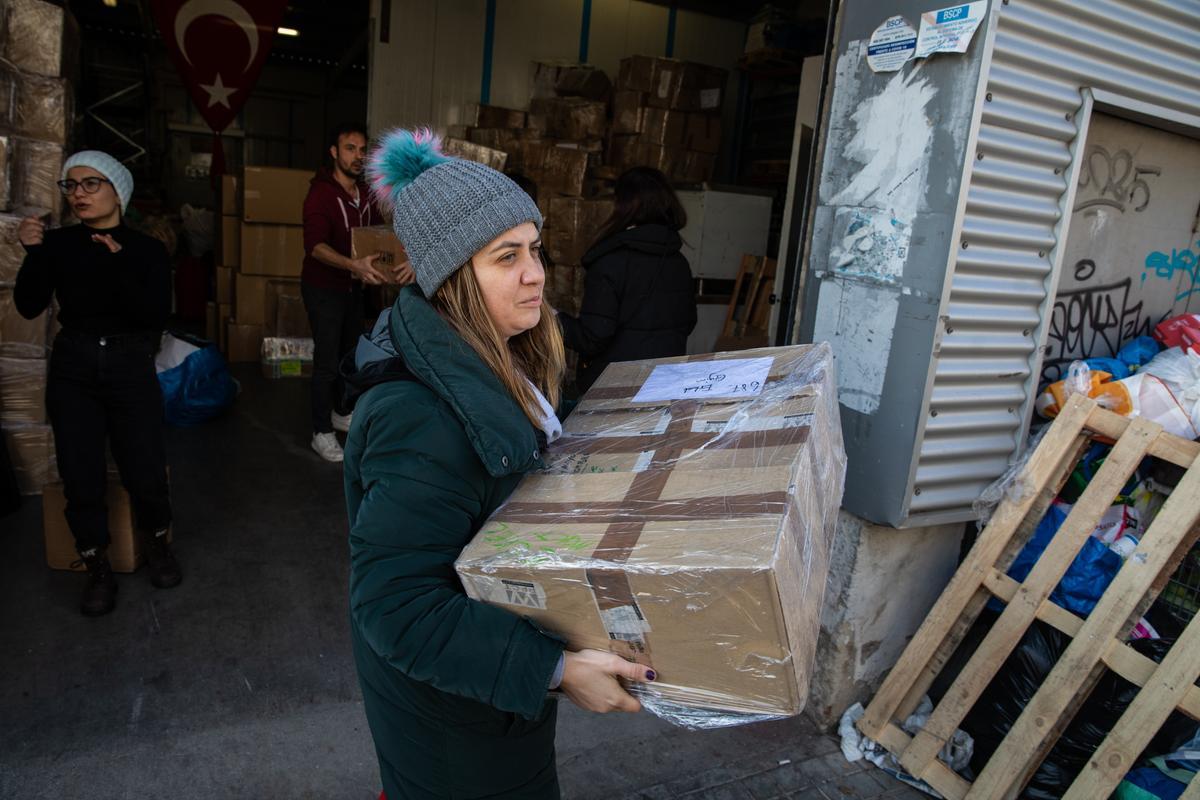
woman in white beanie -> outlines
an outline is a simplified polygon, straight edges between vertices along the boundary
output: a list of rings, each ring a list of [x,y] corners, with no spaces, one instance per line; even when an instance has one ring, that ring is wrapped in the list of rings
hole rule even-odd
[[[159,241],[126,227],[121,219],[133,190],[132,174],[121,163],[102,151],[80,151],[66,160],[58,185],[80,224],[47,230],[41,220],[30,216],[21,222],[18,236],[27,253],[13,295],[18,312],[30,320],[40,314],[57,298],[61,330],[54,341],[48,376],[46,406],[55,437],[57,463],[66,494],[66,517],[88,576],[80,610],[95,617],[113,610],[118,587],[107,558],[109,539],[105,498],[107,482],[106,448],[110,448],[129,496],[148,560],[151,582],[162,589],[178,585],[183,577],[166,541],[171,518],[162,427],[162,396],[153,361],[170,309],[170,267],[166,250]]]

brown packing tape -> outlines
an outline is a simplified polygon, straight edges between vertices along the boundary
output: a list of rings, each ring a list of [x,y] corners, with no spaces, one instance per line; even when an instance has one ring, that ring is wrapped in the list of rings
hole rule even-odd
[[[593,590],[602,618],[609,621],[604,612],[626,606],[637,619],[644,621],[626,573],[621,570],[588,569],[586,573]],[[626,562],[636,546],[644,527],[644,521],[622,521],[611,522],[594,554],[620,565]],[[669,468],[649,469],[636,474],[624,499],[625,504],[652,501],[661,495],[669,475]],[[644,629],[640,639],[631,628],[615,632],[610,622],[606,625],[613,640],[613,649],[628,658],[649,665],[650,641]],[[691,419],[701,406],[699,402],[676,405],[677,417],[668,425],[667,436],[677,435],[689,429]],[[663,462],[670,464],[681,455],[683,449],[676,446],[667,446],[658,453]]]
[[[559,524],[594,523],[644,523],[652,521],[685,521],[719,515],[728,518],[749,518],[782,513],[786,507],[789,496],[784,492],[767,492],[758,494],[736,495],[715,495],[657,502],[627,500],[605,501],[590,501],[585,510],[568,503],[509,502],[493,519],[497,521],[507,522]],[[663,467],[656,471],[669,474],[670,467]],[[641,506],[632,506],[636,502],[644,502]],[[638,476],[653,472],[649,469]]]

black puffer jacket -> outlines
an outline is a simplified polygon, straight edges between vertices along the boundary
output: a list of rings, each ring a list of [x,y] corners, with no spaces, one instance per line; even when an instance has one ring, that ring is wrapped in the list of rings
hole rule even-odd
[[[580,317],[560,316],[565,345],[579,354],[581,361],[578,377],[579,389],[585,392],[611,362],[683,355],[686,351],[686,341],[697,321],[694,284],[688,262],[680,252],[682,241],[678,233],[663,225],[648,224],[618,232],[595,245],[583,258],[586,279]]]

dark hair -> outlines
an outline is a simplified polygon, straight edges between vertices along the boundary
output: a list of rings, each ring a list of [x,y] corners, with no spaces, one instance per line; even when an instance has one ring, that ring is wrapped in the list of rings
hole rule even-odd
[[[338,148],[341,136],[357,133],[367,139],[366,126],[360,123],[354,122],[342,122],[332,128],[329,135],[328,142],[328,147]]]
[[[678,232],[687,225],[687,215],[665,175],[660,171],[650,167],[640,166],[631,168],[618,177],[615,189],[615,206],[611,215],[601,227],[593,241],[593,245],[629,227],[647,224],[660,224]]]

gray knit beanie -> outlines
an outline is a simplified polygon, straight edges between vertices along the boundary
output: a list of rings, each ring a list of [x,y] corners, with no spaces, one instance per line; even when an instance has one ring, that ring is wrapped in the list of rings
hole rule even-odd
[[[368,178],[377,201],[393,210],[393,227],[411,262],[420,289],[430,299],[445,280],[488,243],[507,230],[526,222],[533,222],[540,231],[543,219],[534,201],[510,178],[483,164],[447,156],[440,151],[440,139],[429,131],[396,129],[383,136],[369,160]]]

